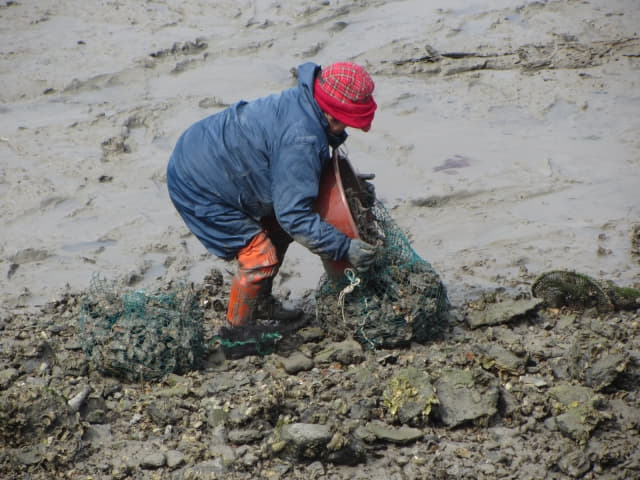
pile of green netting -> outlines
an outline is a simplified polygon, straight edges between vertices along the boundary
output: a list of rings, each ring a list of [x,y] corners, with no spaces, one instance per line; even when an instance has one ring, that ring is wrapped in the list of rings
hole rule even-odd
[[[434,268],[414,251],[408,239],[380,201],[374,199],[370,207],[365,208],[360,201],[354,201],[355,195],[349,198],[351,212],[358,227],[359,234],[362,239],[379,247],[375,262],[367,272],[358,274],[355,270],[347,269],[343,277],[335,279],[330,273],[323,277],[316,293],[316,315],[329,333],[350,334],[368,348],[393,348],[407,345],[412,341],[423,342],[435,339],[446,325],[450,306],[446,289]]]
[[[143,291],[123,291],[114,283],[108,282],[99,276],[94,276],[89,289],[83,300],[82,309],[78,327],[81,344],[93,367],[104,374],[132,381],[158,381],[171,372],[182,373],[194,367],[205,350],[202,314],[193,288],[185,284],[171,287],[171,291],[149,294]]]
[[[630,287],[619,287],[613,281],[595,279],[587,275],[571,271],[559,270],[554,270],[542,274],[535,280],[531,287],[532,295],[537,298],[542,298],[549,306],[558,308],[564,306],[581,309],[590,308],[595,308],[603,312],[615,310],[634,310],[640,307],[640,291]]]

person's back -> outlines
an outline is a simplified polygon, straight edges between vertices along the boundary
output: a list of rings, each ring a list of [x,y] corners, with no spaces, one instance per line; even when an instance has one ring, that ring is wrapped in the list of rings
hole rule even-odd
[[[288,162],[293,160],[286,152],[299,144],[313,142],[313,150],[318,152],[317,168],[322,169],[330,154],[329,147],[322,140],[325,135],[318,120],[318,115],[304,99],[304,93],[299,86],[282,92],[248,102],[242,101],[223,111],[203,119],[190,126],[177,143],[173,156],[177,175],[203,197],[214,195],[230,205],[241,209],[255,219],[273,213],[272,183],[285,180],[271,177],[274,171],[282,168],[289,169],[290,165],[277,165],[279,161]]]

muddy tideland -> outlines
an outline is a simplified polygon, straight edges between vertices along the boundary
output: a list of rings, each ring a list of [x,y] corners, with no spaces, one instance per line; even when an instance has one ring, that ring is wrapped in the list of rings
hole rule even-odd
[[[568,270],[636,289],[640,281],[640,8],[636,0],[558,1],[497,0],[481,1],[366,0],[326,1],[43,1],[0,2],[0,472],[2,478],[332,479],[507,478],[518,479],[640,479],[640,315],[637,309],[553,308],[530,296],[532,282],[545,271]],[[232,268],[211,256],[186,229],[167,198],[165,166],[177,137],[192,123],[241,99],[249,100],[295,85],[291,69],[308,60],[323,65],[344,59],[363,64],[374,77],[379,108],[371,132],[352,131],[347,143],[349,159],[360,172],[376,172],[376,193],[419,254],[433,266],[446,285],[452,307],[448,327],[437,337],[397,348],[367,349],[346,331],[339,335],[318,317],[265,355],[229,356],[221,346],[210,342],[197,367],[144,382],[111,374],[83,350],[82,310],[96,273],[127,289],[148,292],[191,281],[204,315],[205,336],[210,339],[222,317]],[[275,284],[278,295],[311,303],[323,270],[320,260],[294,244]]]

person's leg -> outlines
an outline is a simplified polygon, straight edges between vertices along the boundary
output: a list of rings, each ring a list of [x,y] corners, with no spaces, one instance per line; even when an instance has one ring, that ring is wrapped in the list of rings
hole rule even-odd
[[[287,309],[271,295],[273,280],[279,269],[287,249],[292,240],[280,227],[276,228],[272,225],[266,225],[262,222],[266,229],[254,237],[248,245],[238,252],[238,269],[232,281],[227,318],[228,322],[234,327],[243,326],[259,318],[265,320],[290,321],[300,318],[303,312],[297,309]]]
[[[194,204],[191,199],[182,195],[183,188],[174,177],[169,169],[167,175],[170,197],[180,215],[189,229],[210,252],[225,260],[238,259],[238,269],[232,280],[227,317],[229,323],[233,326],[241,326],[256,318],[256,306],[260,306],[260,319],[288,320],[298,318],[302,312],[286,310],[274,301],[270,294],[274,277],[278,271],[287,248],[292,239],[281,227],[273,216],[264,218],[260,223],[223,203],[209,203],[204,207]]]
[[[294,240],[281,227],[274,216],[268,216],[261,219],[260,223],[264,230],[264,231],[271,241],[275,248],[277,259],[277,270],[267,283],[268,287],[264,290],[266,295],[271,295],[273,280],[283,262],[287,250],[290,244]]]
[[[277,272],[279,264],[275,247],[265,232],[260,232],[243,248],[238,253],[238,269],[232,280],[227,316],[228,323],[235,327],[245,325],[254,319],[256,304],[267,293],[271,286],[273,277]]]
[[[273,280],[283,262],[287,250],[289,246],[293,241],[292,237],[285,232],[273,216],[263,217],[260,222],[263,227],[265,232],[271,241],[276,251],[277,260],[277,264],[271,277],[265,279],[264,289],[255,304],[255,314],[256,318],[276,320],[279,321],[292,321],[300,318],[303,314],[302,310],[295,308],[287,308],[283,306],[281,302],[272,295]]]

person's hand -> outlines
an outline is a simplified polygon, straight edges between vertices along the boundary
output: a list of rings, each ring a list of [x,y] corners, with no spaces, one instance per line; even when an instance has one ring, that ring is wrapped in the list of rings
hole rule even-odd
[[[352,239],[347,254],[347,259],[358,271],[366,271],[374,261],[377,249],[376,246],[365,242],[359,239]]]

